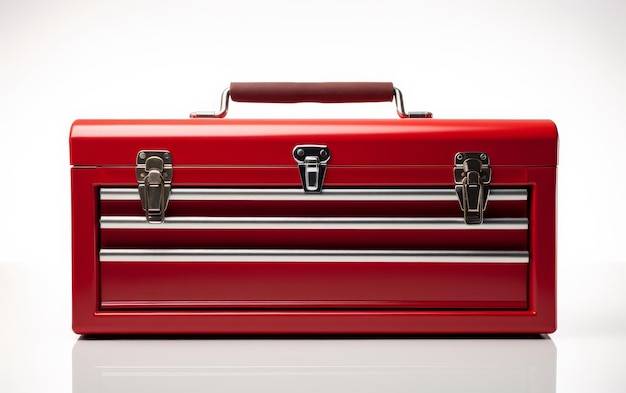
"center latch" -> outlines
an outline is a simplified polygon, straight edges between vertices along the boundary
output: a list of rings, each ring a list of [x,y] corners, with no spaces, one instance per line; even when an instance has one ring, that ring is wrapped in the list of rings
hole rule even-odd
[[[150,223],[160,223],[164,221],[165,213],[171,192],[171,184],[173,173],[172,158],[169,151],[141,151],[137,154],[136,167],[136,177],[139,184],[138,189],[142,207],[146,215],[146,220]]]
[[[331,156],[328,147],[324,145],[299,145],[294,148],[293,153],[294,159],[297,161],[304,192],[321,192],[328,162]]]
[[[491,181],[491,168],[489,167],[490,161],[487,154],[480,152],[458,152],[455,157],[455,169],[454,167],[455,188],[461,208],[464,213],[464,219],[466,224],[481,224],[483,221],[483,213],[486,208],[488,199],[489,189],[488,185]]]

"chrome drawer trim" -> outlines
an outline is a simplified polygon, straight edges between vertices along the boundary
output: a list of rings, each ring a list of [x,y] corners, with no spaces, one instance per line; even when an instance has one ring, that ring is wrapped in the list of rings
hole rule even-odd
[[[347,230],[476,230],[480,231],[491,230],[528,230],[528,218],[495,218],[485,219],[483,225],[466,225],[462,218],[425,218],[349,217],[166,217],[163,223],[147,223],[144,216],[103,216],[100,220],[101,229],[131,229],[170,230],[179,229],[202,230],[222,229],[255,230],[328,230],[332,229]]]
[[[336,250],[242,249],[101,249],[100,254],[100,262],[225,262],[231,263],[264,262],[293,262],[372,263],[376,262],[383,263],[505,263],[525,264],[529,263],[529,253],[525,251],[463,251],[387,250]]]
[[[354,188],[350,189],[326,188],[320,193],[305,193],[299,188],[272,189],[258,188],[173,188],[169,201],[206,201],[227,200],[231,201],[246,200],[306,201],[311,200],[336,201],[459,201],[455,189],[421,188],[395,188],[391,189],[379,188]],[[136,188],[100,188],[100,197],[101,201],[122,200],[140,200]],[[527,189],[490,189],[489,201],[527,201],[528,194]]]

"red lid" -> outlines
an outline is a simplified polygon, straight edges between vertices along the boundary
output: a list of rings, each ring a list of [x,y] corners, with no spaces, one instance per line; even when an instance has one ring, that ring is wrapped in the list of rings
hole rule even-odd
[[[556,166],[558,142],[556,125],[550,120],[451,120],[429,119],[349,120],[311,120],[283,119],[279,120],[203,119],[185,119],[181,120],[78,120],[73,124],[70,136],[70,164],[77,166],[134,166],[137,153],[141,150],[168,150],[172,153],[174,166],[294,166],[293,147],[304,144],[327,145],[332,155],[332,166],[451,165],[457,152],[464,151],[486,152],[489,156],[492,166]]]

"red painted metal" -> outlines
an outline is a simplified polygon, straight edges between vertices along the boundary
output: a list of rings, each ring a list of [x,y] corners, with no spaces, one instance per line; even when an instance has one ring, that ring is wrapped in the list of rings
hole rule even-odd
[[[295,246],[308,249],[393,249],[508,250],[528,250],[528,236],[526,230],[490,231],[487,235],[477,227],[472,230],[465,230],[462,237],[455,230],[361,230],[357,229],[329,230],[284,230],[232,229],[225,231],[216,229],[194,230],[176,229],[164,230],[157,226],[150,229],[102,229],[100,233],[100,248],[174,248],[178,247],[193,248],[291,248]],[[167,212],[170,217],[204,216],[209,217],[411,217],[459,217],[459,201],[306,201],[256,201],[218,200],[209,202],[203,201],[174,200],[170,202]],[[143,216],[144,212],[137,200],[103,200],[100,204],[100,216]],[[496,217],[523,218],[527,216],[527,201],[498,201],[489,202],[486,218]]]
[[[491,250],[528,250],[528,233],[522,230],[508,231],[464,231],[462,237],[454,230],[438,230],[434,235],[432,231],[422,230],[407,231],[403,230],[325,230],[321,231],[307,230],[273,230],[269,233],[263,230],[187,230],[183,229],[169,230],[156,229],[150,230],[116,229],[103,229],[100,238],[100,244],[102,248],[237,248],[245,244],[246,248],[267,248],[271,249],[292,248],[296,245],[301,248],[312,249],[396,249]]]
[[[269,166],[293,166],[294,162],[291,151],[297,144],[326,144],[330,146],[333,167],[426,165],[449,167],[452,158],[458,151],[489,151],[493,166],[555,166],[557,158],[556,128],[551,121],[537,120],[471,120],[409,119],[376,120],[265,120],[210,119],[189,119],[185,120],[78,120],[72,125],[71,165],[112,166],[129,165],[129,157],[135,157],[139,150],[169,148],[176,166],[225,166],[262,168]]]
[[[551,121],[457,120],[414,119],[378,120],[255,120],[197,119],[193,120],[84,120],[73,123],[70,140],[72,192],[73,284],[73,329],[80,334],[343,334],[551,333],[556,327],[556,189],[557,129]],[[475,241],[482,241],[480,249],[529,249],[530,264],[471,264],[478,269],[470,270],[469,265],[353,264],[331,266],[283,264],[238,265],[196,263],[189,265],[99,262],[98,252],[101,246],[123,248],[135,242],[149,244],[149,235],[120,231],[98,230],[99,215],[119,211],[127,215],[134,209],[99,200],[99,187],[135,187],[134,159],[139,150],[166,149],[172,153],[175,169],[172,187],[218,186],[239,187],[301,186],[291,151],[296,144],[328,144],[332,155],[324,185],[361,187],[410,186],[452,186],[453,155],[459,151],[485,151],[490,155],[493,171],[492,187],[528,187],[529,232],[487,233],[484,238],[473,231],[464,231],[470,240],[446,241],[449,234],[419,234],[425,237],[410,244],[420,249],[430,242],[435,247],[466,248]],[[411,241],[405,237],[378,233],[383,239],[348,237],[355,245],[372,241],[373,246],[393,248]],[[512,204],[487,209],[487,215],[502,211],[513,212],[511,217],[525,217],[525,208]],[[272,247],[285,244],[257,233],[258,246]],[[367,285],[368,298],[349,284],[355,275],[361,285]],[[210,233],[223,247],[234,244],[224,234]],[[332,248],[335,233],[328,231],[318,239]],[[215,277],[216,272],[238,283],[233,287]],[[309,307],[288,307],[293,300],[309,301]],[[185,290],[207,286],[206,291],[187,296]],[[222,206],[233,212],[239,209],[236,203],[226,203]],[[304,242],[305,232],[287,234]],[[263,301],[270,299],[278,302],[269,308]],[[420,285],[410,285],[409,277],[416,278]],[[317,289],[326,282],[329,292]],[[172,206],[179,213],[188,208]],[[292,279],[281,280],[280,272]],[[316,292],[316,299],[304,299]],[[282,290],[282,298],[272,292]]]
[[[299,201],[287,200],[283,201],[265,200],[251,202],[243,200],[213,200],[209,203],[193,200],[185,201],[175,200],[168,202],[168,215],[180,217],[193,216],[263,217],[293,217],[312,216],[337,217],[459,217],[459,201],[422,201],[418,202],[400,201],[307,201],[305,206]],[[489,209],[485,211],[485,218],[499,217],[518,218],[527,217],[527,202],[522,200],[516,201],[496,201],[489,201]],[[144,214],[140,204],[135,201],[111,200],[103,200],[100,204],[100,215],[105,216],[135,216]]]
[[[527,265],[523,264],[437,263],[305,263],[295,261],[291,263],[252,263],[108,262],[101,265],[101,302],[113,304],[118,308],[136,308],[139,301],[144,309],[164,308],[164,301],[189,302],[188,308],[214,308],[247,309],[260,307],[269,308],[345,308],[436,308],[440,309],[461,308],[526,308]]]

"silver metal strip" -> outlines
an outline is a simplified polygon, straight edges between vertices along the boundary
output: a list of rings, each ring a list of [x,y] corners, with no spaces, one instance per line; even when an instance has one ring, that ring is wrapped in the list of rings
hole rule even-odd
[[[222,93],[221,98],[221,106],[219,112],[209,111],[200,111],[190,113],[190,118],[224,118],[228,112],[230,97],[230,88],[226,88]]]
[[[527,218],[511,218],[503,219],[497,218],[485,219],[482,225],[467,225],[462,218],[405,218],[369,217],[365,218],[357,217],[166,217],[163,223],[147,223],[145,217],[125,216],[103,216],[100,220],[101,229],[144,229],[167,230],[177,229],[204,230],[217,229],[224,230],[228,229],[251,230],[255,229],[266,230],[324,230],[328,229],[379,230],[528,230],[528,222]]]
[[[404,108],[404,102],[402,93],[399,89],[394,87],[394,94],[393,96],[396,103],[396,109],[397,113],[400,118],[432,118],[432,113],[424,111],[416,112],[406,112]]]
[[[307,250],[267,249],[102,249],[100,253],[100,262],[270,262],[377,262],[447,263],[529,263],[529,253],[524,251],[469,251],[377,250]]]
[[[458,197],[454,189],[421,189],[413,188],[391,189],[340,189],[326,188],[320,193],[304,193],[301,188],[286,189],[240,188],[176,188],[171,191],[170,201],[192,201],[239,200],[269,200],[286,201],[290,200],[303,201],[316,200],[339,201],[345,200],[350,201],[457,201]],[[489,201],[526,201],[528,193],[526,189],[490,189]],[[139,200],[139,196],[135,188],[101,188],[100,193],[100,200]]]

